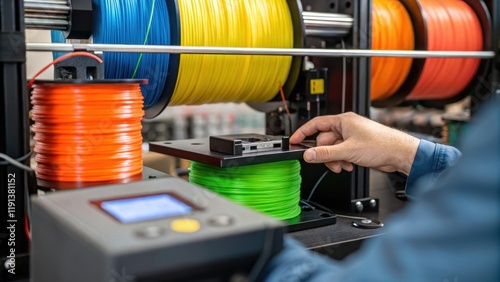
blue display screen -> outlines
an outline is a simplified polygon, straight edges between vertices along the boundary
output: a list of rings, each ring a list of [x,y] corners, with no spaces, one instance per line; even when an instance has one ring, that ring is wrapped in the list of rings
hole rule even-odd
[[[164,217],[184,215],[189,213],[192,211],[192,207],[184,203],[172,196],[167,194],[160,194],[158,195],[144,196],[132,198],[104,201],[100,202],[100,207],[118,220],[123,223],[127,223],[150,220]]]

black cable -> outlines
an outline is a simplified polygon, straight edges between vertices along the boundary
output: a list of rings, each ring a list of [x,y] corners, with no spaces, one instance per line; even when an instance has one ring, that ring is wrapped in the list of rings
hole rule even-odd
[[[292,120],[290,115],[287,115],[288,117],[289,133],[289,135],[290,137],[293,133],[292,124]]]
[[[28,154],[22,157],[17,160],[12,158],[6,154],[0,153],[0,159],[4,159],[6,162],[0,162],[0,165],[12,165],[21,169],[28,173],[27,183],[24,187],[25,191],[25,198],[24,198],[26,209],[26,213],[28,220],[29,230],[31,230],[31,206],[30,195],[36,194],[37,188],[36,174],[34,169],[20,162],[20,161],[24,161],[30,157],[32,153],[31,150]]]
[[[318,180],[312,189],[307,199],[307,201],[310,201],[313,195],[321,182],[328,173],[331,170],[326,170]]]
[[[307,200],[302,199],[301,198],[300,203],[304,204],[313,209],[316,209],[316,207],[315,207],[308,202]]]
[[[12,165],[17,167],[27,172],[28,174],[28,194],[31,195],[36,194],[37,190],[37,184],[35,170],[30,167],[20,162],[24,161],[30,157],[32,153],[32,151],[31,150],[28,154],[16,160],[5,154],[1,153],[0,154],[0,159],[4,159],[6,161],[0,162],[0,165]]]
[[[370,218],[363,217],[359,217],[347,215],[344,215],[333,212],[332,210],[320,204],[313,201],[308,200],[310,201],[300,200],[303,201],[304,201],[309,204],[312,205],[317,208],[323,210],[332,214],[334,214],[338,217],[350,219],[361,219],[361,220],[365,219],[369,219]]]
[[[334,214],[334,212],[328,208],[320,204],[310,200],[303,200],[305,201],[311,205],[315,206],[317,208],[333,214]]]
[[[4,161],[0,161],[0,165],[7,165],[11,164],[16,166],[24,170],[33,170],[21,163],[23,162],[29,158],[30,158],[33,152],[31,151],[27,154],[17,159],[14,159],[7,155],[2,153],[0,153],[0,158],[6,160]],[[20,166],[25,166],[23,167]]]

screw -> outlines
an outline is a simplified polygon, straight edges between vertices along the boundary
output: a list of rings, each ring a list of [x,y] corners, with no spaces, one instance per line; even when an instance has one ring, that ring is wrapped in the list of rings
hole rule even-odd
[[[15,268],[15,263],[13,262],[9,259],[8,259],[6,260],[5,260],[4,264],[4,268],[7,270]]]
[[[377,203],[375,199],[371,199],[369,202],[369,205],[372,209],[376,207],[377,205]]]
[[[359,201],[358,200],[355,204],[355,207],[358,212],[362,212],[364,208],[363,204]]]

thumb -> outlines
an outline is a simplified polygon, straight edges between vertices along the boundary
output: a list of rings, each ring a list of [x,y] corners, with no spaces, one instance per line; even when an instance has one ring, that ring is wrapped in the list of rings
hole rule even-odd
[[[311,163],[323,163],[335,161],[349,161],[348,159],[350,150],[348,144],[345,142],[335,145],[325,146],[321,146],[313,148],[306,150],[303,157],[306,162]]]

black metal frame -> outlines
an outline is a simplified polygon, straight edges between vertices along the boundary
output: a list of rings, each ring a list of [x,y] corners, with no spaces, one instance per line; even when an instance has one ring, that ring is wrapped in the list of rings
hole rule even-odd
[[[492,42],[493,49],[496,53],[496,57],[490,61],[492,62],[490,67],[489,76],[478,79],[477,86],[471,98],[471,109],[473,113],[478,110],[483,102],[489,100],[496,91],[498,98],[498,91],[500,91],[500,5],[499,1],[491,0],[484,0],[490,12],[492,23]]]
[[[317,68],[327,68],[329,73],[329,91],[326,103],[322,104],[321,114],[339,114],[343,111],[352,111],[369,118],[370,102],[370,80],[371,58],[318,58],[312,57],[311,60]],[[359,203],[356,209],[356,203],[361,202],[364,211],[378,209],[378,201],[369,196],[369,168],[355,167],[354,171],[339,174],[327,173],[323,180],[319,183],[311,199],[333,210],[353,212],[359,211]],[[352,15],[354,19],[353,32],[349,37],[343,39],[343,44],[340,39],[322,40],[308,38],[306,43],[307,47],[325,46],[327,48],[339,48],[371,49],[371,13],[372,1],[359,0],[338,0],[334,1],[312,0],[302,0],[304,10],[310,10],[316,12],[332,12]],[[313,165],[302,162],[302,197],[307,198],[318,180],[329,169],[322,165]],[[346,64],[345,106],[341,107],[343,99],[342,91],[344,59]],[[375,200],[377,205],[373,207],[368,204],[370,200]],[[306,121],[302,120],[299,124]]]
[[[331,173],[327,173],[314,192],[312,200],[317,202],[331,209],[354,212],[378,210],[378,200],[369,196],[369,170],[357,167],[352,173],[344,172],[338,175]],[[335,12],[353,15],[354,21],[353,34],[349,37],[344,39],[347,48],[366,49],[371,49],[371,1],[352,0],[323,1],[319,0],[302,0],[305,10],[310,10],[318,12]],[[492,0],[485,0],[492,19],[492,45],[497,54],[496,58],[490,62],[482,62],[484,76],[479,73],[472,85],[468,87],[472,100],[471,108],[473,112],[479,109],[481,104],[489,99],[496,90],[500,91],[500,2]],[[370,97],[370,59],[359,58],[355,59],[347,58],[347,78],[345,111],[353,111],[361,115],[369,117]],[[344,60],[340,58],[311,58],[316,68],[329,68],[329,88],[328,99],[321,114],[337,114],[342,112],[341,106],[342,65]],[[308,198],[317,181],[328,169],[322,165],[314,165],[303,163],[302,174],[303,178],[302,197]],[[338,39],[323,42],[317,39],[308,39],[306,45],[318,47],[323,45],[329,48],[343,48]],[[470,3],[475,0],[465,0]],[[476,6],[480,5],[479,0]]]
[[[0,89],[0,114],[3,118],[0,122],[0,152],[6,154],[15,159],[21,158],[29,153],[29,137],[30,139],[28,108],[29,102],[26,87],[26,58],[24,12],[23,0],[2,0],[0,4],[0,77],[1,82]],[[28,267],[26,257],[29,250],[29,245],[24,224],[26,212],[25,200],[27,196],[25,192],[28,185],[28,177],[26,172],[16,167],[9,165],[0,165],[0,217],[2,229],[0,231],[0,260],[1,266],[0,281],[9,281],[18,279],[27,274]],[[12,179],[15,173],[15,218],[10,218],[8,211],[8,181]],[[15,275],[8,273],[4,267],[5,258],[11,254],[11,247],[15,252],[16,260]],[[12,224],[15,226],[15,246],[7,240],[11,238],[11,232],[6,228]],[[22,162],[29,166],[29,158]]]

